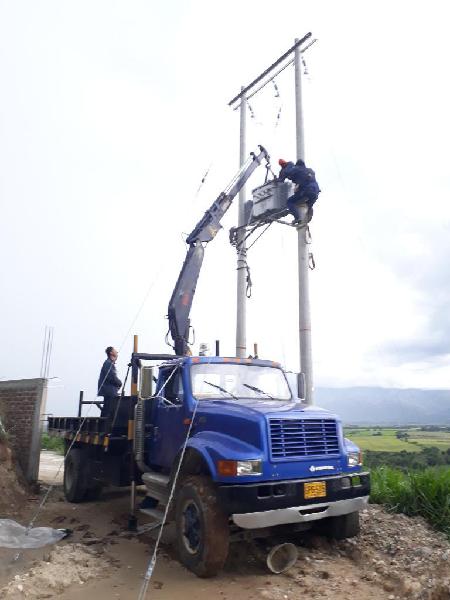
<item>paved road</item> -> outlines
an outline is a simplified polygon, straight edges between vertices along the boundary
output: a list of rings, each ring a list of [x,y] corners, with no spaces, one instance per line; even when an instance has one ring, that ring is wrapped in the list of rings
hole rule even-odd
[[[42,450],[40,457],[39,480],[46,484],[57,483],[59,484],[63,482],[63,478],[64,468],[62,464],[63,462],[63,456],[52,451]]]

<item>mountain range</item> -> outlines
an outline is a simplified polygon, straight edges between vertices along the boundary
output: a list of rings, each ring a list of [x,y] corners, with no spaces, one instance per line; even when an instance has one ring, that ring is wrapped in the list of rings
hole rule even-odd
[[[408,425],[412,424],[429,425],[450,425],[450,390],[406,389],[374,387],[359,387],[339,388],[319,387],[314,390],[314,403],[321,407],[337,413],[346,425]]]

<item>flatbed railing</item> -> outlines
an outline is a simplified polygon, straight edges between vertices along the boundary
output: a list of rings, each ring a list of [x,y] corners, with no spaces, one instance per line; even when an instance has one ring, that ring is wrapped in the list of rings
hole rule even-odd
[[[104,417],[48,417],[48,430],[57,431],[74,432],[103,433],[107,432],[108,419]]]
[[[82,411],[82,407],[85,405],[96,405],[101,411],[103,404],[103,400],[87,401],[84,400],[84,391],[79,391],[79,396],[78,417],[81,417]]]

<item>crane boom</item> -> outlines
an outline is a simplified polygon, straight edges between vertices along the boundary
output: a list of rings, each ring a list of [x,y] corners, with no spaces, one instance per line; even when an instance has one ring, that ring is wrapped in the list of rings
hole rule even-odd
[[[249,159],[241,168],[226,189],[222,191],[189,235],[186,240],[189,247],[177,281],[170,300],[168,309],[169,329],[173,341],[176,355],[185,355],[188,351],[188,344],[190,324],[189,317],[198,279],[204,258],[204,250],[207,243],[211,241],[222,227],[220,223],[235,197],[264,158],[268,166],[270,158],[264,147],[259,146],[260,151],[258,155],[251,153]]]

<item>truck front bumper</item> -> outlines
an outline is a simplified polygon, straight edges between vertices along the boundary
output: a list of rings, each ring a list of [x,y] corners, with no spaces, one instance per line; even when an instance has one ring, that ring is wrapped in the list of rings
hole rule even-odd
[[[333,503],[323,503],[259,512],[239,514],[233,514],[232,518],[235,524],[244,529],[256,529],[294,523],[313,521],[336,516],[348,514],[363,509],[366,505],[368,501],[368,496],[357,498],[337,501]]]
[[[370,490],[370,476],[368,472],[361,472],[321,477],[237,485],[220,485],[218,491],[222,509],[233,518],[234,522],[242,528],[264,527],[278,524],[317,520],[331,516],[336,516],[356,511],[366,505]],[[318,497],[311,497],[307,490],[308,485],[318,483],[325,486],[325,494]],[[244,525],[250,523],[262,523],[259,525]]]

